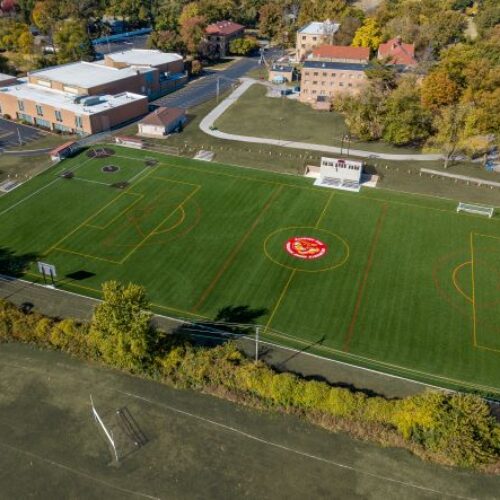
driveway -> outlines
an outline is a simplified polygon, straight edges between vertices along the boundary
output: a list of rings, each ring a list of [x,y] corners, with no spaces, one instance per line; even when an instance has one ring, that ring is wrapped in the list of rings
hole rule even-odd
[[[19,138],[21,138],[22,143],[25,144],[39,138],[42,134],[40,130],[0,118],[0,151],[3,149],[19,146]]]
[[[166,96],[159,98],[151,103],[155,105],[173,107],[189,108],[200,104],[215,97],[217,93],[217,82],[219,79],[219,91],[221,93],[228,89],[249,71],[258,67],[258,58],[242,58],[224,70],[210,72],[205,76],[193,81],[181,89]]]
[[[222,132],[213,128],[216,121],[226,110],[244,94],[249,87],[257,83],[262,85],[263,82],[248,78],[242,78],[242,84],[237,88],[224,100],[209,113],[204,117],[200,124],[200,129],[207,134],[220,139],[259,144],[268,144],[292,149],[311,150],[329,153],[338,154],[342,154],[342,149],[338,147],[294,141],[290,141],[234,134]],[[406,161],[410,160],[425,161],[440,160],[443,156],[436,154],[391,154],[362,150],[350,149],[350,155],[358,157],[383,159],[397,161]]]

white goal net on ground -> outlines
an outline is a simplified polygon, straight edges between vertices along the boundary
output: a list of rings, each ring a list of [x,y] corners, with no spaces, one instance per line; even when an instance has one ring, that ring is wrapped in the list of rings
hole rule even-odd
[[[457,207],[457,213],[463,211],[465,212],[478,214],[488,216],[489,218],[493,217],[494,213],[494,208],[490,207],[473,204],[465,203],[460,202]]]

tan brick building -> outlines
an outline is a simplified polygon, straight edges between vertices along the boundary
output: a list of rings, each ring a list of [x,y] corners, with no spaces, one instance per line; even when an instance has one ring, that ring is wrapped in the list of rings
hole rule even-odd
[[[331,103],[335,97],[348,94],[353,95],[359,94],[368,81],[364,71],[368,64],[315,61],[306,61],[303,66],[301,77],[301,89],[299,99],[302,102],[311,104],[318,109],[329,109]]]
[[[167,54],[159,51],[139,50],[133,50],[107,55],[103,61],[90,63],[80,62],[49,68],[29,73],[27,81],[4,87],[0,92],[0,115],[51,130],[82,135],[97,133],[141,117],[148,112],[148,99],[164,94],[170,87],[185,77],[182,57],[177,54]]]
[[[340,24],[328,20],[324,22],[312,22],[298,30],[296,37],[296,57],[297,61],[303,61],[315,48],[325,44],[332,44],[334,34],[338,31]]]

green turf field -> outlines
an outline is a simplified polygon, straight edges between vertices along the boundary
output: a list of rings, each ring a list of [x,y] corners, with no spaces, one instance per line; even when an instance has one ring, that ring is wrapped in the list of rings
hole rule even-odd
[[[247,306],[248,318],[263,326],[262,333],[272,340],[328,356],[441,385],[500,393],[500,219],[455,213],[456,202],[364,189],[359,195],[315,187],[307,179],[159,155],[115,147],[115,156],[93,160],[84,153],[64,162],[0,199],[0,246],[14,264],[38,258],[57,266],[58,286],[81,293],[97,296],[101,282],[111,279],[145,284],[157,312],[203,321],[220,317],[240,306]],[[327,246],[325,255],[308,261],[289,255],[284,248],[288,240],[296,236],[316,238]],[[145,155],[160,160],[155,166],[145,165]],[[120,168],[112,174],[101,171],[109,164]],[[26,277],[39,280],[34,264]],[[72,170],[74,179],[60,178],[59,173]],[[130,182],[124,190],[112,184]]]

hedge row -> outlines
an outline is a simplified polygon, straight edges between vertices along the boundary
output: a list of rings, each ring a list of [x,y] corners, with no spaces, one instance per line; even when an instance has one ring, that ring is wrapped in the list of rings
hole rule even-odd
[[[487,404],[477,396],[452,393],[430,392],[402,399],[390,400],[332,386],[322,382],[304,379],[289,373],[277,373],[262,362],[256,363],[248,359],[230,342],[214,348],[196,348],[183,338],[156,332],[152,350],[131,370],[175,386],[202,390],[252,406],[268,408],[301,415],[316,423],[335,430],[345,430],[360,438],[373,440],[386,445],[405,447],[422,456],[438,462],[470,467],[478,467],[498,472],[500,468],[500,426],[492,416]],[[35,313],[26,314],[8,302],[0,301],[0,342],[18,341],[67,352],[81,359],[99,361],[123,369],[121,361],[110,356],[109,339],[105,349],[99,345],[98,336],[92,334],[95,325],[81,324],[69,319],[57,321]]]

